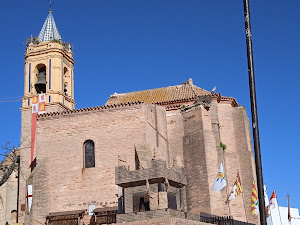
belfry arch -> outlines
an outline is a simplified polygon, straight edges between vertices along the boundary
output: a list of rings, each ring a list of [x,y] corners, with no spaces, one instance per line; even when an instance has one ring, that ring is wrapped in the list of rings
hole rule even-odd
[[[70,73],[67,67],[64,67],[64,68],[63,72],[64,71],[63,82],[64,86],[63,89],[64,87],[64,92],[66,96],[70,96],[72,95],[71,93],[70,86],[71,82],[71,78]]]
[[[46,93],[46,68],[47,70],[46,65],[42,64],[38,64],[35,71],[36,73],[36,78],[34,83],[35,89],[37,93]]]

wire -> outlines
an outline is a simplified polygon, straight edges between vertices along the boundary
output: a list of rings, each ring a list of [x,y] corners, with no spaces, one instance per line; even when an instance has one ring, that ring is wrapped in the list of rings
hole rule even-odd
[[[24,96],[17,96],[15,97],[10,97],[4,98],[0,98],[0,100],[5,100],[17,98],[22,98]]]
[[[23,97],[24,96],[15,96],[17,97],[12,97],[0,98],[0,103],[5,103],[9,102],[22,101],[22,99],[19,99]]]
[[[0,102],[1,103],[13,102],[18,101],[23,101],[20,99],[16,100],[13,100],[1,101]]]

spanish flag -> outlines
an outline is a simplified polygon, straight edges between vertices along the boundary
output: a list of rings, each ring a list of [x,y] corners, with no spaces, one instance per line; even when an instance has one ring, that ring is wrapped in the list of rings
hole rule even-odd
[[[253,179],[252,193],[251,204],[251,208],[252,214],[258,215],[259,211],[258,202],[258,200],[256,187],[254,181]]]

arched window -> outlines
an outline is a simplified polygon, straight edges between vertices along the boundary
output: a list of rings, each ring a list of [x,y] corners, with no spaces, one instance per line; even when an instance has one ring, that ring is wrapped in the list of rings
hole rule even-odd
[[[95,159],[94,142],[91,140],[86,140],[84,143],[84,168],[96,167],[95,166]]]

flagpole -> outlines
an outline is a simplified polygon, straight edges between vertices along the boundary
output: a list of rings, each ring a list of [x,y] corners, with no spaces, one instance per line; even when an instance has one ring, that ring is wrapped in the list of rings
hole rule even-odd
[[[221,142],[222,144],[221,140],[220,131],[220,126],[218,126],[219,130],[218,135],[219,133],[219,136],[220,146],[219,146],[222,150],[223,155],[222,153],[223,158],[222,163],[224,163],[224,174],[227,174],[225,175],[226,187],[225,185],[226,191],[226,199],[229,195],[228,190],[228,184],[227,173],[226,169],[225,154],[226,145],[223,145],[222,147]],[[230,218],[231,216],[230,202],[230,200],[228,203],[228,211]]]
[[[280,219],[280,221],[281,225],[282,225],[282,220],[280,211],[278,201],[277,194],[276,196],[277,206]],[[274,188],[275,194],[276,192]]]
[[[226,197],[229,195],[228,190],[228,185],[227,174],[226,170],[225,157],[225,151],[222,147],[223,155],[224,169],[224,174],[226,174],[225,178],[227,186],[226,184]],[[231,216],[230,201],[228,203],[228,210],[229,216]]]
[[[258,123],[257,109],[255,84],[254,69],[253,56],[252,41],[251,28],[250,17],[249,0],[244,0],[244,11],[245,21],[246,39],[247,49],[248,69],[249,81],[250,91],[251,109],[252,119],[253,135],[254,147],[255,157],[256,171],[258,190],[259,205],[260,215],[260,219],[261,225],[266,225],[266,215],[264,199],[263,179],[262,170],[261,156],[260,147],[259,130]]]
[[[287,194],[288,206],[288,217],[289,223],[291,223],[291,219],[292,219],[291,215],[290,204],[290,198],[289,194]]]

